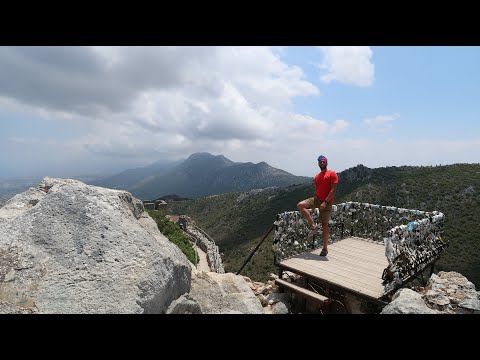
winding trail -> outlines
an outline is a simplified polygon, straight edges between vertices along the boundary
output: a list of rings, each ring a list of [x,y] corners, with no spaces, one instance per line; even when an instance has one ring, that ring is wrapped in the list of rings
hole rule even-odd
[[[211,270],[208,264],[207,260],[207,256],[205,252],[197,246],[194,247],[196,248],[199,258],[199,262],[196,267],[198,269],[196,270],[210,272]]]
[[[199,257],[199,261],[196,267],[197,270],[202,271],[210,272],[212,271],[209,265],[208,266],[207,256],[205,252],[199,247],[195,244],[195,240],[192,236],[187,233],[186,234],[190,239],[194,247],[197,251]],[[175,223],[177,223],[179,218],[179,215],[166,215],[169,220]]]

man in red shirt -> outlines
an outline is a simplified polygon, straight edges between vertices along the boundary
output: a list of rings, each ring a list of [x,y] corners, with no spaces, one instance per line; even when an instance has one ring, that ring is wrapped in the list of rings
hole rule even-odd
[[[322,224],[323,240],[323,248],[319,256],[326,256],[328,253],[329,228],[328,226],[331,214],[332,204],[334,200],[334,196],[338,183],[338,177],[335,171],[327,170],[328,161],[326,157],[322,155],[320,155],[317,160],[321,171],[314,177],[315,189],[315,193],[313,197],[304,200],[298,203],[297,207],[309,223],[311,231],[310,234],[317,230],[317,224],[315,224],[308,209],[312,209],[319,208],[319,216]]]

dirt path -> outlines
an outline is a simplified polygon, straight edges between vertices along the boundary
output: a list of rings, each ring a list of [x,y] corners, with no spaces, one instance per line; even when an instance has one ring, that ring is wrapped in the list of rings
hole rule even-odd
[[[196,247],[197,252],[199,257],[199,262],[196,267],[198,269],[196,270],[210,272],[211,270],[208,264],[207,260],[207,256],[205,252],[198,247]]]

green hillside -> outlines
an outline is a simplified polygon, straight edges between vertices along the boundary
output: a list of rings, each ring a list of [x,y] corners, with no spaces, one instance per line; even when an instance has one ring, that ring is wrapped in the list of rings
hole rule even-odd
[[[479,216],[476,211],[480,208],[480,164],[456,164],[454,165],[427,167],[391,167],[370,169],[361,165],[339,173],[339,183],[335,203],[347,201],[356,201],[431,211],[435,210],[442,211],[446,216],[445,235],[450,241],[450,247],[437,263],[435,271],[443,270],[460,272],[480,289],[480,241],[479,237],[480,229]],[[296,210],[296,204],[313,193],[313,185],[294,185],[282,189],[265,191],[247,196],[243,193],[232,193],[185,201],[169,203],[169,212],[188,215],[215,240],[224,256],[225,271],[236,272],[271,226],[277,214],[284,211]],[[277,268],[273,265],[272,242],[273,236],[272,232],[246,267],[242,270],[242,274],[259,281],[266,281],[270,272],[277,273]]]

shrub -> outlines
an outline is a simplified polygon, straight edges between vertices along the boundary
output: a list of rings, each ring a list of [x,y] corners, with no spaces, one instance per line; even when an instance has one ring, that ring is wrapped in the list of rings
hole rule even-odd
[[[160,209],[158,210],[146,210],[149,215],[157,224],[157,226],[161,233],[164,235],[182,251],[187,257],[189,261],[195,265],[199,262],[199,257],[187,236],[184,235],[182,230],[179,225],[170,221],[166,216],[166,212]]]

